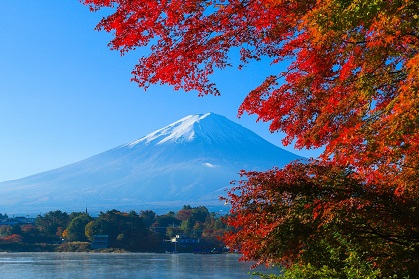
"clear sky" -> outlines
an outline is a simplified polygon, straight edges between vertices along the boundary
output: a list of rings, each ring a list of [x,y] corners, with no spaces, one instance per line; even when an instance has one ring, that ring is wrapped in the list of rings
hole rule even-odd
[[[240,71],[235,68],[217,72],[213,78],[221,92],[222,96],[197,97],[197,93],[176,91],[166,86],[154,86],[145,91],[130,81],[132,70],[143,50],[136,50],[123,57],[116,51],[110,51],[107,45],[111,38],[110,34],[95,31],[94,27],[106,12],[92,13],[77,0],[2,0],[0,12],[0,130],[0,181],[16,179],[72,163],[142,137],[187,115],[210,112],[218,113],[250,129],[269,141],[281,147],[281,140],[283,136],[279,133],[271,134],[266,123],[256,123],[254,116],[237,119],[237,109],[247,93],[262,81],[274,69],[265,63],[254,64]],[[294,150],[288,145],[285,149],[306,157],[318,156],[319,151]]]

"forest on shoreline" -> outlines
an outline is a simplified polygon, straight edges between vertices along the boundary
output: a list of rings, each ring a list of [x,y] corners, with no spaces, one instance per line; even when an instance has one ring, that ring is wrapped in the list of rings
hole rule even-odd
[[[229,228],[225,223],[222,216],[208,210],[205,206],[192,207],[188,204],[177,212],[171,211],[163,215],[159,215],[151,210],[123,212],[115,209],[100,213],[97,217],[90,216],[88,212],[73,212],[69,214],[58,210],[49,212],[43,215],[39,215],[34,219],[28,219],[23,217],[9,218],[7,214],[0,214],[0,251],[9,252],[88,252],[92,251],[109,252],[155,252],[159,253],[170,252],[219,253],[226,250],[221,238]],[[92,248],[96,236],[106,236],[106,246],[101,249]]]

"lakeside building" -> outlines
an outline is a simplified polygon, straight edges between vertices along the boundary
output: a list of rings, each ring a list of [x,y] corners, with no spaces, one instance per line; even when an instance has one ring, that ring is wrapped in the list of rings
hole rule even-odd
[[[107,235],[94,235],[91,244],[91,248],[94,249],[104,249],[109,248],[109,236]]]

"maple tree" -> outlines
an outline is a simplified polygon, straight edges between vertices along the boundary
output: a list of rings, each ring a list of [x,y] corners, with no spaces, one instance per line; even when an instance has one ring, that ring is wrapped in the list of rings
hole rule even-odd
[[[236,229],[226,235],[226,242],[243,252],[244,260],[256,260],[260,263],[277,264],[289,267],[311,266],[310,272],[328,267],[340,272],[338,275],[325,278],[357,278],[348,275],[361,263],[365,264],[365,270],[386,277],[395,274],[413,276],[419,267],[418,256],[418,199],[401,198],[391,192],[377,191],[370,183],[367,188],[365,183],[355,175],[354,169],[338,166],[333,162],[313,161],[309,164],[294,162],[281,169],[275,169],[265,172],[241,172],[248,179],[240,181],[230,192],[228,200],[233,208],[227,222]],[[359,278],[366,278],[368,274],[362,273]],[[302,278],[313,278],[305,274]]]
[[[249,93],[239,109],[239,115],[245,113],[256,114],[261,121],[271,122],[269,130],[286,132],[283,144],[294,144],[296,148],[326,148],[319,160],[303,165],[293,164],[282,170],[254,173],[242,173],[246,178],[236,189],[241,195],[230,192],[229,197],[236,218],[228,219],[239,231],[227,238],[228,242],[239,244],[246,259],[288,263],[291,270],[296,263],[313,264],[309,256],[324,258],[324,265],[333,265],[332,260],[338,256],[321,254],[320,245],[325,245],[335,252],[338,247],[348,247],[338,258],[346,262],[355,252],[368,266],[392,273],[400,270],[409,274],[417,263],[419,242],[419,172],[419,95],[419,3],[415,0],[305,0],[232,0],[228,1],[180,0],[80,0],[94,10],[106,7],[114,7],[114,13],[102,19],[97,28],[115,34],[109,46],[124,53],[139,47],[149,47],[149,55],[140,58],[133,71],[133,80],[146,89],[150,84],[168,84],[185,91],[196,90],[200,95],[220,93],[210,78],[216,68],[222,69],[232,65],[229,55],[236,50],[240,52],[239,69],[253,60],[268,59],[274,64],[287,60],[291,62],[285,71],[267,77],[263,83]],[[397,258],[398,268],[389,263],[390,254]],[[256,218],[260,227],[248,226]],[[262,239],[270,239],[268,248]],[[275,196],[274,202],[270,202],[270,195]]]

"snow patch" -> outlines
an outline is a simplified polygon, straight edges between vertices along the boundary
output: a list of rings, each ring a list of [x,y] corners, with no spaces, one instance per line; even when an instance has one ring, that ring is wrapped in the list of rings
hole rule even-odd
[[[215,165],[214,165],[208,162],[204,163],[203,165],[211,168],[215,168],[217,166]]]

